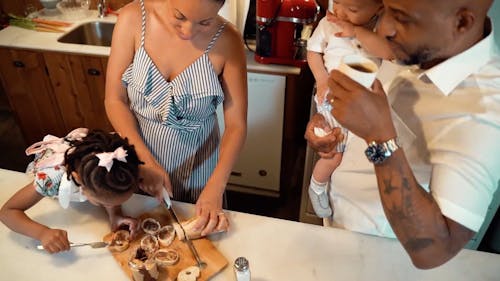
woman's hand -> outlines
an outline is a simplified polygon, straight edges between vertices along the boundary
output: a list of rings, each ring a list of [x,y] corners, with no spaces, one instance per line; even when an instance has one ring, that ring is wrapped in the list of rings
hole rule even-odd
[[[40,241],[45,251],[51,254],[56,253],[63,251],[68,251],[70,248],[70,243],[67,236],[67,232],[65,230],[57,229],[45,228],[47,229],[43,230],[40,236]]]
[[[169,195],[172,197],[172,187],[170,179],[168,174],[158,163],[154,163],[145,165],[140,168],[140,175],[141,179],[140,188],[147,193],[155,197],[160,201],[164,200],[163,199],[163,189],[166,189]]]
[[[198,217],[197,222],[194,228],[197,230],[202,230],[200,235],[204,236],[212,232],[220,230],[225,230],[229,227],[229,223],[222,209],[222,201],[223,195],[219,192],[215,191],[215,189],[206,186],[202,192],[196,204],[196,214]]]

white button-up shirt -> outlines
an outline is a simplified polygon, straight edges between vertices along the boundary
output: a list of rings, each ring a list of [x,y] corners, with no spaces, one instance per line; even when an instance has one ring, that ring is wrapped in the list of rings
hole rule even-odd
[[[357,54],[373,59],[379,65],[379,59],[372,58],[370,55],[363,50],[359,42],[356,38],[338,37],[334,34],[343,31],[340,27],[333,23],[328,21],[326,15],[318,24],[310,38],[307,41],[307,50],[322,54],[323,54],[324,65],[328,73],[332,70],[338,68],[339,65],[343,56]]]
[[[500,56],[491,30],[489,35],[469,49],[425,71],[413,67],[408,67],[401,71],[389,86],[388,97],[393,110],[393,120],[403,149],[416,178],[422,187],[431,192],[438,204],[443,215],[476,232],[481,226],[500,180]],[[334,218],[335,223],[354,231],[389,237],[396,237],[383,212],[373,165],[364,157],[367,142],[350,133],[341,164],[333,174],[330,195],[334,210]]]

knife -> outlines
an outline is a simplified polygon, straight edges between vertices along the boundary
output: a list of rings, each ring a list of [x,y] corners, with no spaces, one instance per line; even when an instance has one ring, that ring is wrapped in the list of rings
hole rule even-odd
[[[163,200],[166,208],[169,212],[174,220],[180,227],[180,228],[184,234],[185,240],[197,263],[197,266],[201,269],[205,268],[208,265],[203,261],[201,259],[198,253],[191,240],[188,236],[184,228],[180,222],[173,208],[172,209],[172,204],[169,196],[165,189],[163,189]]]

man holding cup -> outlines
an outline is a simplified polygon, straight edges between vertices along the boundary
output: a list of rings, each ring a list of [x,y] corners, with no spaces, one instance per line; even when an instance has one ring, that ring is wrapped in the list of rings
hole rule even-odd
[[[329,80],[330,100],[333,105],[332,114],[338,122],[356,136],[350,139],[341,164],[332,176],[330,197],[334,207],[333,222],[347,229],[380,236],[397,237],[409,255],[414,265],[420,268],[431,268],[441,265],[457,254],[480,228],[500,179],[500,73],[500,56],[495,46],[490,20],[486,15],[493,0],[444,0],[440,1],[384,0],[384,13],[379,23],[378,32],[387,39],[396,58],[404,65],[414,65],[401,71],[391,84],[386,93],[377,79],[369,90],[339,71],[331,71]],[[315,136],[313,127],[321,127],[323,116],[315,115],[308,124],[306,138],[311,146],[326,158],[334,156],[339,129],[324,137]]]

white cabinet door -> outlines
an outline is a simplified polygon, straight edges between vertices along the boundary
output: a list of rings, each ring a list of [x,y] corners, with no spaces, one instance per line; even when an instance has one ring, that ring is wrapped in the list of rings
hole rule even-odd
[[[283,128],[283,122],[286,80],[286,76],[254,73],[248,73],[248,125],[247,138],[245,144],[237,162],[233,168],[229,183],[237,185],[277,192],[279,192],[280,184],[280,174]],[[223,111],[221,105],[217,111],[221,135],[224,130]]]

